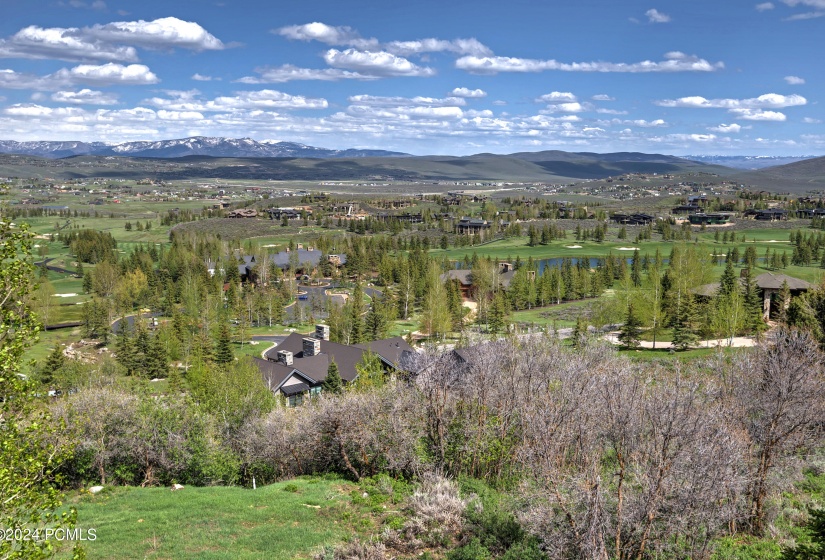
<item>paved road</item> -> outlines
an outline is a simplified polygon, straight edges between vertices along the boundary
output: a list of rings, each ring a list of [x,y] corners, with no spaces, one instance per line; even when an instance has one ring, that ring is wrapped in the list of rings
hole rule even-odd
[[[64,273],[72,275],[76,275],[76,270],[69,270],[64,268],[53,266],[48,265],[49,261],[50,262],[56,259],[54,258],[49,258],[42,261],[36,262],[33,264],[36,266],[43,266],[45,265],[48,270],[60,273]]]

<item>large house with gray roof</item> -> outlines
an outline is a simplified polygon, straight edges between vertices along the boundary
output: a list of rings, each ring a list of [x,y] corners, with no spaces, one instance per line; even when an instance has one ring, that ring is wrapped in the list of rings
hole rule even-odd
[[[355,345],[346,345],[329,341],[329,326],[317,324],[315,333],[310,336],[294,333],[266,353],[266,359],[253,358],[267,386],[274,394],[284,397],[289,406],[299,405],[306,399],[321,392],[321,386],[326,377],[330,363],[333,359],[345,384],[352,383],[358,376],[356,366],[369,351],[378,356],[388,372],[402,370],[415,351],[401,336]]]

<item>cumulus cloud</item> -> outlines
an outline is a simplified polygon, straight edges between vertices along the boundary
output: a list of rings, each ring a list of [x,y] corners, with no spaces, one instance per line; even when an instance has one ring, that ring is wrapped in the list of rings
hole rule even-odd
[[[91,61],[136,62],[138,57],[134,46],[157,49],[184,48],[195,50],[216,50],[225,48],[224,44],[197,23],[184,21],[172,16],[151,21],[114,22],[81,28],[43,28],[36,26],[28,26],[7,39],[0,40],[0,57],[7,58],[51,59],[86,62]]]
[[[208,32],[201,26],[194,22],[185,21],[174,17],[168,17],[149,21],[140,20],[134,21],[114,22],[102,25],[98,24],[83,30],[84,35],[110,42],[134,45],[155,49],[184,48],[198,51],[207,50],[220,50],[225,48],[223,42]]]
[[[775,5],[771,2],[764,2],[755,5],[756,10],[761,12],[770,10],[774,9]]]
[[[236,82],[252,84],[281,83],[292,81],[336,81],[346,79],[369,80],[377,79],[381,76],[370,75],[333,68],[319,69],[302,68],[288,64],[277,67],[263,67],[255,70],[260,76],[248,76],[240,78]]]
[[[785,76],[784,79],[788,84],[793,85],[801,85],[806,83],[805,79],[795,76]]]
[[[210,100],[201,100],[199,90],[179,91],[168,91],[169,98],[154,97],[143,101],[143,103],[170,111],[187,112],[204,112],[227,111],[246,109],[268,110],[273,109],[323,109],[328,107],[327,99],[291,95],[277,90],[266,90],[236,92],[231,96],[220,96]]]
[[[195,80],[196,81],[206,81],[219,80],[219,78],[215,78],[211,76],[205,75],[203,75],[199,73],[196,73],[192,75],[191,79]]]
[[[41,76],[28,73],[22,73],[7,69],[0,69],[0,88],[11,89],[56,90],[67,88],[80,84],[86,84],[99,86],[114,85],[145,85],[157,83],[159,80],[155,74],[151,72],[147,66],[135,64],[126,66],[112,63],[101,65],[80,65],[69,69],[63,68],[52,74]]]
[[[555,103],[562,102],[573,102],[577,101],[577,97],[573,93],[569,92],[562,92],[555,91],[543,95],[536,99],[537,102]]]
[[[491,56],[484,57],[474,56],[466,56],[459,58],[456,62],[456,67],[473,73],[484,74],[494,74],[500,72],[539,72],[551,70],[578,72],[598,72],[637,73],[664,72],[711,72],[724,68],[724,62],[711,63],[704,59],[678,52],[665,53],[663,62],[645,61],[634,63],[586,62],[563,63],[553,60],[526,59],[513,57]]]
[[[599,108],[595,111],[600,114],[624,115],[628,114],[628,112],[627,111],[608,109],[603,108]]]
[[[593,96],[592,95],[592,99],[596,101],[613,101],[616,99],[606,94],[598,94]]]
[[[546,109],[542,112],[551,113],[559,112],[568,113],[575,113],[582,112],[592,109],[588,106],[577,102],[567,102],[565,103],[559,103],[548,105]]]
[[[741,125],[734,123],[730,124],[721,124],[715,127],[710,127],[708,130],[715,132],[724,133],[737,133],[741,131],[742,127]]]
[[[449,52],[461,55],[487,56],[492,54],[491,50],[474,38],[466,39],[445,40],[432,38],[408,41],[396,41],[390,42],[384,45],[384,49],[391,53],[406,56],[431,52]]]
[[[666,23],[671,21],[671,17],[668,15],[658,11],[657,9],[650,9],[645,12],[645,14],[648,18],[649,23]]]
[[[392,97],[365,95],[356,95],[348,98],[349,103],[361,105],[382,106],[410,106],[451,107],[465,106],[466,102],[463,98],[457,97],[448,97],[443,99],[419,96],[410,98],[404,97]]]
[[[736,108],[728,111],[738,116],[736,117],[743,120],[760,121],[767,121],[782,122],[787,120],[787,116],[783,113],[775,111],[767,111],[762,109],[740,108]]]
[[[313,22],[308,24],[287,26],[276,30],[274,32],[291,40],[310,41],[316,41],[335,46],[349,46],[361,49],[373,49],[378,47],[379,43],[376,39],[365,39],[355,30],[347,26],[332,26],[319,22]]]
[[[143,85],[159,83],[159,79],[147,66],[140,64],[132,64],[127,66],[113,63],[108,63],[103,65],[80,65],[68,70],[63,69],[57,72],[55,76],[65,77],[70,83],[84,83],[101,86],[106,85]]]
[[[112,105],[117,103],[117,95],[110,93],[106,93],[99,91],[87,89],[82,89],[78,91],[61,91],[53,93],[51,99],[56,102],[63,103],[93,105]]]
[[[480,89],[471,89],[464,87],[458,87],[453,89],[450,93],[450,95],[455,97],[472,98],[482,98],[487,96],[486,92]]]
[[[81,30],[77,28],[43,28],[36,26],[28,26],[9,38],[0,41],[0,58],[51,59],[74,61],[108,61],[133,62],[138,60],[137,52],[133,47],[112,45],[101,41],[82,36]]]
[[[822,122],[821,120],[809,117],[806,117],[802,119],[803,123],[810,124],[819,124]]]
[[[435,71],[431,68],[418,66],[407,59],[384,51],[364,51],[353,49],[342,51],[331,49],[324,54],[324,59],[329,66],[376,76],[398,76],[425,77],[434,75]]]
[[[393,120],[400,119],[404,120],[411,119],[438,120],[439,121],[457,119],[461,118],[464,114],[462,110],[458,107],[431,107],[413,106],[391,107],[376,107],[365,105],[352,105],[347,108],[347,113],[354,116]]]
[[[492,54],[491,50],[474,38],[449,40],[430,38],[406,41],[394,41],[383,44],[374,38],[364,38],[355,30],[347,26],[332,26],[319,22],[314,22],[306,24],[282,27],[273,32],[292,40],[311,41],[317,41],[333,46],[340,46],[351,47],[359,50],[374,51],[382,50],[402,57],[433,52],[449,52],[461,55],[476,55],[480,56]]]
[[[741,99],[726,98],[718,99],[709,99],[699,96],[691,96],[675,99],[655,101],[656,105],[666,107],[711,108],[740,109],[751,109],[780,108],[803,105],[807,104],[807,100],[802,96],[794,94],[788,96],[772,93],[768,93],[755,98]]]

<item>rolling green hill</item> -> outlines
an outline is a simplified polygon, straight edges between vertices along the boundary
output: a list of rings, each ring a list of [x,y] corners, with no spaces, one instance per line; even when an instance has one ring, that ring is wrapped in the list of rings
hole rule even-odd
[[[135,158],[104,156],[77,156],[61,159],[49,159],[32,156],[16,156],[0,155],[0,174],[21,177],[51,177],[58,179],[93,177],[135,179],[146,177],[170,181],[187,179],[214,178],[226,179],[319,181],[328,180],[456,180],[535,181],[559,183],[603,178],[631,173],[678,173],[696,171],[726,175],[735,171],[725,167],[708,165],[674,157],[657,154],[623,153],[604,154],[547,151],[506,155],[484,154],[463,157],[431,156],[383,158],[377,157],[329,159],[299,158],[218,158],[203,156],[190,156],[179,158]]]

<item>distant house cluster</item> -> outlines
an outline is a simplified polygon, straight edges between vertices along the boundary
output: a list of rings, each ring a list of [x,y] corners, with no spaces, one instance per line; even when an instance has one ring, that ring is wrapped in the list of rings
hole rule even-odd
[[[317,268],[321,262],[322,252],[316,249],[310,248],[305,249],[300,247],[292,251],[288,250],[268,255],[268,261],[284,271],[292,266],[296,267],[295,272],[305,272]],[[243,262],[237,265],[240,277],[243,282],[252,276],[253,271],[259,264],[255,256],[249,255],[240,256]],[[334,266],[339,267],[347,263],[346,254],[329,254],[325,257]],[[212,261],[207,261],[207,269],[211,277],[215,274],[218,264]]]

